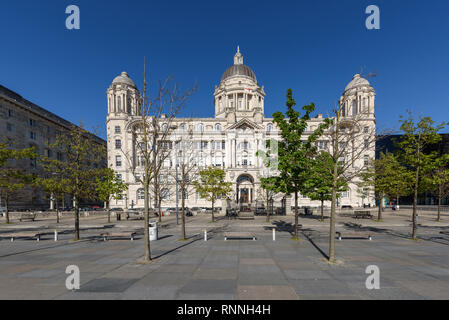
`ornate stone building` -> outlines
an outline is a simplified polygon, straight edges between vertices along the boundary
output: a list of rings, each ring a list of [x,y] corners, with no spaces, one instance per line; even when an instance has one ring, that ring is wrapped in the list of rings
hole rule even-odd
[[[265,150],[266,140],[279,139],[278,132],[272,118],[266,118],[264,112],[265,92],[264,87],[260,85],[253,70],[244,64],[242,55],[238,48],[233,64],[224,72],[219,85],[215,87],[214,96],[215,118],[175,118],[174,136],[179,135],[188,128],[192,128],[192,147],[199,155],[198,166],[215,166],[224,168],[227,180],[233,183],[231,202],[243,204],[253,204],[264,199],[260,184],[260,178],[268,174],[262,159],[255,154],[259,150]],[[130,184],[129,189],[122,199],[113,201],[112,207],[143,207],[144,197],[142,186],[135,182],[135,178],[130,169],[126,154],[132,154],[136,143],[132,136],[132,124],[139,120],[138,111],[139,93],[136,84],[129,78],[128,73],[124,72],[115,78],[107,91],[108,111],[107,121],[108,143],[108,165],[117,171],[124,181]],[[375,93],[368,81],[356,74],[353,79],[347,86],[340,101],[344,105],[343,118],[348,119],[364,114],[363,124],[371,129],[375,127],[374,105]],[[374,199],[362,199],[354,184],[351,189],[342,195],[340,205],[360,206],[364,204],[374,204]],[[162,207],[174,207],[176,199],[175,181],[168,174],[166,178],[160,177],[165,185]],[[195,194],[190,194],[186,202],[187,207],[210,207],[210,203]],[[278,194],[274,196],[275,206],[285,205],[289,213],[290,196]],[[311,134],[323,120],[322,114],[309,121],[307,134]],[[167,160],[166,171],[175,170],[176,152]],[[319,202],[311,201],[304,197],[300,197],[300,206],[318,206]],[[328,149],[328,142],[324,139],[317,142],[318,149]],[[374,146],[366,151],[366,157],[374,158]],[[172,148],[177,151],[174,137]]]

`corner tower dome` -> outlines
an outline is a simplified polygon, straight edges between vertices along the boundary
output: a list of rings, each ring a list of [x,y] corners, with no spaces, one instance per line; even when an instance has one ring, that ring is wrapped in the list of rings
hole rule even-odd
[[[250,78],[255,82],[257,83],[257,80],[255,74],[252,70],[252,69],[247,66],[243,64],[243,58],[238,46],[236,55],[234,57],[234,64],[225,71],[221,79],[222,82],[228,78],[235,76],[245,76]]]
[[[370,86],[370,84],[368,80],[360,76],[362,75],[359,74],[355,74],[351,82],[346,86],[345,91],[351,90],[351,89],[364,86]]]
[[[134,82],[125,71],[123,72],[113,80],[112,84],[125,84],[131,86],[131,87],[136,88],[136,84]]]

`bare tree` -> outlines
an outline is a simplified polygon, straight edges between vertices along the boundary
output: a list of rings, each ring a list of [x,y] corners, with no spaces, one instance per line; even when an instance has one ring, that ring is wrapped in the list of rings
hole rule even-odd
[[[369,163],[369,160],[375,158],[375,148],[377,136],[376,128],[370,114],[364,113],[348,116],[344,116],[343,109],[343,105],[339,103],[335,107],[331,115],[332,122],[332,126],[324,133],[323,137],[329,144],[329,148],[328,152],[332,160],[328,169],[332,176],[332,194],[330,220],[329,249],[329,262],[335,262],[335,231],[336,211],[337,197],[339,181],[343,182],[356,184],[359,179],[360,174],[364,169],[365,165]]]
[[[174,161],[175,170],[170,170],[170,173],[177,185],[176,196],[181,200],[181,219],[182,223],[181,228],[182,240],[186,240],[186,221],[185,217],[186,213],[186,209],[185,200],[191,196],[195,195],[195,190],[192,184],[192,182],[196,180],[200,169],[205,160],[201,149],[202,145],[201,141],[194,141],[194,131],[192,118],[178,126],[176,133],[173,135],[174,143]]]
[[[172,131],[174,120],[186,102],[189,96],[193,94],[196,89],[196,85],[182,93],[177,85],[171,76],[164,81],[159,81],[155,94],[152,96],[148,94],[148,88],[145,64],[144,69],[144,84],[143,89],[140,95],[138,110],[138,121],[131,127],[133,139],[133,149],[128,152],[122,150],[128,162],[130,170],[136,181],[142,185],[144,190],[144,226],[145,262],[151,261],[151,255],[149,235],[149,195],[151,183],[157,184],[158,176],[165,159],[169,158],[170,150],[166,145]],[[158,203],[158,199],[155,196],[155,207]],[[153,191],[158,190],[157,186]]]

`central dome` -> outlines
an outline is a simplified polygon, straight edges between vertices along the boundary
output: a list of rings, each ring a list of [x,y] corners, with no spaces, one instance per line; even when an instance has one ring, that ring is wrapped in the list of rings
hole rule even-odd
[[[239,75],[241,76],[245,76],[249,77],[255,81],[256,82],[258,81],[257,80],[254,72],[248,66],[241,64],[239,65],[233,65],[226,70],[223,75],[221,79],[222,81],[230,77]]]
[[[222,82],[228,78],[235,76],[245,76],[250,78],[255,82],[257,83],[256,77],[254,71],[253,73],[252,69],[247,66],[243,64],[243,57],[239,50],[238,46],[236,55],[234,57],[234,64],[225,71],[221,79]]]

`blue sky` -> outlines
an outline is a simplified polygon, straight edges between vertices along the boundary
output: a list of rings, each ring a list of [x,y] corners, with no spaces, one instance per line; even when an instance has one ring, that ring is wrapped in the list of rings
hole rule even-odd
[[[81,120],[90,128],[98,125],[104,131],[107,108],[105,92],[115,76],[126,70],[137,84],[142,88],[143,56],[147,58],[152,83],[172,74],[184,89],[198,81],[199,89],[182,112],[185,116],[213,117],[213,92],[226,68],[232,64],[237,44],[243,53],[245,64],[253,69],[260,84],[266,87],[265,115],[270,116],[276,111],[285,109],[285,96],[287,88],[292,88],[298,105],[315,102],[318,112],[326,114],[355,73],[376,73],[377,77],[369,79],[377,92],[376,111],[379,127],[397,129],[399,115],[410,109],[417,115],[421,112],[440,122],[449,120],[449,18],[449,2],[445,0],[382,0],[274,1],[258,0],[236,1],[213,1],[73,0],[69,1],[53,0],[30,1],[4,1],[0,15],[1,48],[0,53],[0,83],[33,102],[76,124]],[[65,26],[65,8],[71,4],[79,5],[81,13],[81,30],[67,30]],[[365,8],[371,4],[379,5],[381,30],[367,30],[365,26]]]

